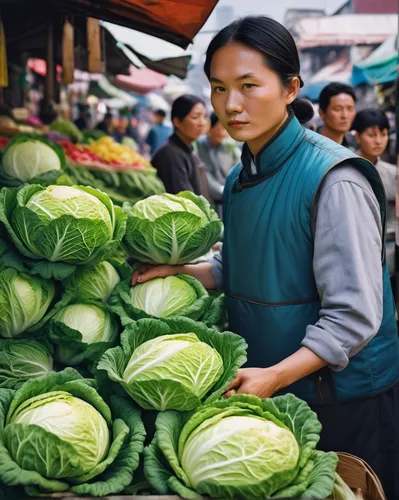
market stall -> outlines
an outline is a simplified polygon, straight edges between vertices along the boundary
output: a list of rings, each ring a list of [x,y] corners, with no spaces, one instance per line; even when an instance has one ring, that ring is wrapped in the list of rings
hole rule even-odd
[[[71,121],[59,118],[48,124],[29,128],[13,119],[1,124],[0,153],[0,498],[86,499],[95,497],[109,500],[235,498],[326,500],[385,500],[380,483],[368,466],[355,458],[317,449],[322,424],[306,402],[288,393],[264,400],[248,395],[222,396],[247,360],[247,342],[229,329],[224,294],[206,290],[198,279],[182,274],[158,278],[132,286],[132,274],[143,264],[185,265],[218,253],[224,225],[206,199],[187,191],[174,195],[167,194],[152,165],[126,141],[119,143],[99,130],[79,130]],[[183,47],[199,28],[217,2],[168,2],[167,10],[161,2],[107,0],[97,3],[81,0],[51,3],[64,13],[88,16],[100,15],[105,19],[161,35]],[[54,24],[50,26],[47,50],[47,97],[51,97],[56,67],[57,38]],[[89,70],[102,61],[98,43],[100,24],[87,20],[87,44],[96,52],[87,54]],[[103,81],[99,90],[116,98],[129,98]],[[352,490],[360,488],[363,497],[356,497]],[[18,8],[29,4],[17,0]]]

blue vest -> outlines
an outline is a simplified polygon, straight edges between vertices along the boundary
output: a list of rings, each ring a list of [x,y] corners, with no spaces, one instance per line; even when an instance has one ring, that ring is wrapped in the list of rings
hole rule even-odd
[[[331,169],[349,159],[352,165],[357,166],[368,179],[380,204],[382,221],[385,229],[386,207],[385,194],[380,177],[371,163],[356,156],[347,149],[320,135],[303,128],[292,114],[285,124],[257,155],[254,162],[256,173],[249,171],[250,166],[239,164],[232,170],[226,183],[224,205],[224,217],[225,229],[223,250],[224,282],[231,330],[243,336],[249,344],[247,367],[271,367],[300,349],[308,325],[317,323],[321,306],[312,266],[314,242],[313,235],[315,200],[322,181]],[[375,394],[388,388],[399,380],[399,345],[395,317],[395,308],[385,258],[383,254],[381,270],[383,274],[384,290],[383,319],[379,332],[358,354],[351,358],[347,368],[338,372],[326,368],[299,381],[285,389],[310,403],[326,403],[356,399]]]

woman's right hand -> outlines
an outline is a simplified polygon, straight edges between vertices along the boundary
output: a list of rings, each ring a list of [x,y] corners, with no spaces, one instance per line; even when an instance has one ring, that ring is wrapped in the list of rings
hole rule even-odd
[[[133,287],[138,283],[143,283],[155,278],[173,276],[179,273],[179,266],[165,265],[157,265],[145,264],[133,272],[131,283]]]

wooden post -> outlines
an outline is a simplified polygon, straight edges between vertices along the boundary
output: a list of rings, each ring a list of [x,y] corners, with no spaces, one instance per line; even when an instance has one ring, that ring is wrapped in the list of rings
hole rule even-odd
[[[100,27],[100,23],[98,19],[91,18],[87,18],[87,39],[88,61],[88,69],[89,73],[102,73],[101,52],[101,44]]]
[[[74,79],[74,70],[75,66],[74,61],[74,27],[71,22],[67,20],[64,24],[63,32],[62,49],[62,56],[63,78],[63,84],[69,84],[73,83]]]
[[[48,25],[47,40],[47,52],[46,63],[47,67],[44,94],[44,101],[47,105],[54,100],[55,69],[54,52],[54,25],[52,20]]]

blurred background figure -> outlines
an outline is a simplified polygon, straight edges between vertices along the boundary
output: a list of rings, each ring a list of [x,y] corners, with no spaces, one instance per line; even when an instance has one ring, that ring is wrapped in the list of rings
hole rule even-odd
[[[228,133],[219,120],[215,112],[212,112],[210,120],[210,128],[206,136],[200,138],[197,144],[197,152],[206,169],[206,175],[209,189],[209,193],[220,216],[222,215],[222,211],[223,193],[227,175],[231,169],[240,159],[240,153],[239,149],[233,142],[228,140]]]
[[[122,115],[118,119],[114,128],[113,134],[112,135],[115,141],[129,147],[134,150],[138,150],[138,145],[134,138],[132,137],[131,130],[129,126],[129,120],[126,116]]]
[[[380,175],[386,192],[388,205],[386,235],[386,247],[388,268],[391,276],[395,274],[395,238],[396,216],[395,211],[396,181],[397,171],[396,166],[381,160],[380,157],[385,151],[388,145],[390,126],[386,115],[380,109],[365,109],[357,113],[353,124],[353,128],[356,132],[356,139],[358,146],[358,154],[369,161],[374,164]]]
[[[90,119],[91,121],[90,107],[87,105],[80,105],[78,106],[79,112],[79,116],[77,120],[76,119],[75,124],[79,129],[80,130],[86,130],[90,128]]]
[[[173,103],[171,113],[171,118],[174,128],[174,132],[167,142],[156,151],[151,161],[153,165],[158,171],[158,175],[163,182],[168,193],[176,194],[181,191],[186,190],[209,197],[206,182],[205,170],[198,157],[193,150],[192,144],[204,133],[208,124],[208,115],[203,100],[191,94],[185,94],[176,99]]]
[[[101,131],[108,135],[112,135],[113,131],[113,115],[109,112],[107,112],[104,117],[103,121],[102,121],[98,124],[96,128]]]
[[[349,134],[356,112],[356,96],[353,89],[350,85],[339,83],[331,83],[321,91],[319,99],[319,114],[323,124],[318,131],[321,135],[325,136],[337,143],[352,150],[356,150],[356,143],[353,137]]]
[[[124,139],[127,137],[131,137],[129,133],[128,126],[129,128],[129,121],[127,117],[125,116],[121,116],[117,119],[113,133],[113,137],[116,142],[123,143]]]
[[[150,154],[152,155],[165,143],[172,133],[172,128],[164,123],[166,116],[166,112],[160,108],[153,113],[153,118],[154,126],[150,130],[147,137],[146,142],[150,149]]]

